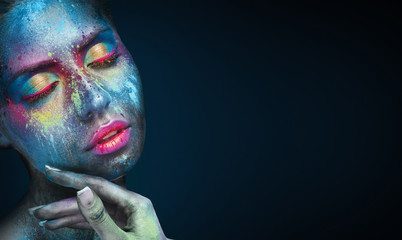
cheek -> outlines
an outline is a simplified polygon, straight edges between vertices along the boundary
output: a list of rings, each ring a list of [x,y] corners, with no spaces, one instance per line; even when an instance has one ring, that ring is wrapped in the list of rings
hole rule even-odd
[[[66,117],[68,116],[68,108],[60,107],[63,106],[62,101],[60,94],[57,94],[52,100],[45,103],[40,103],[36,106],[31,108],[24,107],[24,104],[14,104],[10,102],[6,108],[7,124],[12,129],[17,131],[20,133],[18,135],[30,133],[41,134],[48,134],[51,130],[60,126],[64,126],[68,122]]]
[[[23,105],[21,104],[16,105],[10,102],[12,101],[8,101],[8,105],[5,110],[5,116],[7,116],[6,121],[6,125],[9,126],[14,129],[25,129],[29,121],[29,118],[27,113]]]
[[[52,101],[48,104],[42,108],[36,109],[29,111],[29,118],[28,127],[42,130],[42,133],[47,133],[49,129],[52,129],[63,124],[67,122],[66,116],[68,115],[65,109],[60,107],[59,101],[57,99],[53,99],[56,101]]]
[[[64,109],[57,101],[47,103],[47,104],[41,108],[31,110],[21,104],[17,105],[10,103],[5,110],[6,117],[5,120],[6,127],[9,131],[10,136],[14,141],[14,147],[25,155],[31,159],[35,159],[33,163],[35,165],[39,164],[40,166],[48,164],[57,166],[62,159],[65,163],[67,157],[75,154],[68,151],[72,143],[72,136],[73,126],[72,119],[67,119],[69,108]]]
[[[104,76],[103,81],[107,86],[110,91],[117,99],[124,104],[132,105],[134,103],[136,109],[142,111],[142,88],[140,79],[133,61],[128,59],[125,59],[119,62],[118,68],[113,69],[108,74]]]

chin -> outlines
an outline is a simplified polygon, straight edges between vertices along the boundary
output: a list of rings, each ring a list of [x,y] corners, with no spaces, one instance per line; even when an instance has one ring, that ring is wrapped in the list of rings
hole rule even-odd
[[[130,161],[123,161],[115,163],[110,169],[104,169],[107,171],[102,171],[102,172],[99,176],[111,181],[114,180],[118,179],[125,176],[130,170],[134,167],[138,160],[138,158],[133,158],[135,159],[130,159]]]
[[[135,151],[131,153],[114,153],[103,156],[98,156],[94,159],[90,160],[87,171],[80,171],[83,173],[104,178],[108,180],[115,180],[124,176],[133,168],[138,161],[140,157],[140,153]]]

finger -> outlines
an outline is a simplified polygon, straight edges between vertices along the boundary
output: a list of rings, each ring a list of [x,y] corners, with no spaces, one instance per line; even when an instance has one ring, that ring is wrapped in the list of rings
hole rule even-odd
[[[78,223],[68,226],[68,228],[78,229],[85,230],[93,230],[92,226],[85,220],[85,222],[82,222]]]
[[[77,202],[82,214],[87,221],[97,233],[102,240],[127,239],[126,234],[123,230],[119,228],[116,224],[111,218],[107,212],[101,200],[94,191],[92,191],[89,187],[85,187],[85,188],[77,192]]]
[[[96,177],[84,174],[80,174],[69,171],[64,171],[54,168],[50,167],[46,165],[46,174],[49,179],[53,182],[62,186],[74,188],[78,190],[82,189],[87,186],[88,186],[100,196],[104,200],[108,202],[117,204],[125,208],[128,197],[127,190],[111,182],[99,177]]]
[[[59,218],[64,216],[80,214],[80,213],[77,202],[75,197],[71,198],[65,199],[45,205],[44,205],[32,208],[29,209],[30,214],[41,220],[52,219],[54,219]]]
[[[65,227],[68,227],[72,225],[84,222],[86,222],[85,218],[80,214],[76,214],[78,215],[74,215],[62,217],[57,219],[41,221],[41,223],[39,224],[48,229],[53,230]]]

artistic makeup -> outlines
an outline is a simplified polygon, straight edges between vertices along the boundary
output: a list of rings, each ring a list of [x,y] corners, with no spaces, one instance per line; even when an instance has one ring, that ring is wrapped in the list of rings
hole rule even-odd
[[[128,122],[122,121],[113,121],[102,127],[95,131],[94,135],[90,141],[88,147],[85,149],[97,155],[102,155],[111,153],[117,151],[125,146],[128,142],[130,138],[130,126]]]
[[[24,85],[22,89],[22,100],[24,100],[28,102],[32,102],[44,97],[48,95],[56,88],[59,83],[59,77],[54,74],[44,72],[46,73],[40,73],[36,74],[27,81]]]
[[[90,48],[87,52],[84,60],[84,64],[86,67],[95,69],[107,66],[113,63],[118,58],[117,49],[117,48],[108,43],[102,42],[96,44]]]
[[[145,133],[145,118],[143,109],[142,86],[134,61],[115,31],[102,16],[94,15],[63,2],[56,1],[45,9],[23,9],[28,5],[21,5],[8,14],[9,22],[18,25],[3,28],[6,38],[0,38],[0,44],[7,46],[8,65],[7,76],[12,76],[0,82],[8,100],[5,104],[5,113],[2,120],[6,134],[16,149],[26,158],[28,163],[44,173],[46,164],[65,170],[73,170],[103,177],[110,180],[123,176],[133,167],[141,155]],[[24,38],[14,29],[20,29],[31,34]],[[21,14],[32,21],[20,21]],[[52,21],[40,22],[44,19],[52,19]]]

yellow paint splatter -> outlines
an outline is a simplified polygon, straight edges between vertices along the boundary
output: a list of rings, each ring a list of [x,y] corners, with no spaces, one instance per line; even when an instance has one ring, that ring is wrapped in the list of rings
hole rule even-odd
[[[60,109],[57,103],[57,101],[52,101],[51,103],[43,108],[39,109],[32,110],[30,114],[31,118],[29,123],[33,125],[40,124],[43,126],[45,132],[50,128],[54,127],[58,125],[62,122],[63,116],[64,115],[60,113]]]

